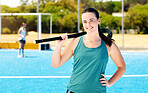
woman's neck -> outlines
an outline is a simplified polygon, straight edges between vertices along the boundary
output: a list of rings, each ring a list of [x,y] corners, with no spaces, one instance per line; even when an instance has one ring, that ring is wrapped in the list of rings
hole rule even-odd
[[[89,35],[91,34],[86,34],[85,39],[86,40],[90,42],[97,42],[101,40],[100,36],[98,35],[100,34],[93,34]]]

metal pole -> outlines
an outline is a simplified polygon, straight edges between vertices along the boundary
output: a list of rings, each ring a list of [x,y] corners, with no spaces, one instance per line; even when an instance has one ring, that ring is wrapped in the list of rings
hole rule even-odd
[[[37,0],[37,14],[39,11],[39,0]]]
[[[41,21],[40,23],[41,19],[41,14],[40,13],[38,14],[39,18],[39,39],[41,39]]]
[[[52,15],[50,15],[50,37],[52,37]]]
[[[78,0],[78,33],[80,30],[80,0]]]
[[[38,15],[37,18],[37,26],[38,38],[39,40],[41,37],[41,33],[40,26],[41,26],[39,22],[41,21],[40,16],[42,15]],[[39,13],[39,0],[37,0],[37,13]],[[41,51],[41,44],[39,44],[39,51]]]
[[[50,16],[50,37],[52,37],[52,13]],[[51,42],[49,43],[50,45],[51,46]],[[51,49],[51,47],[49,48]]]
[[[39,39],[41,39],[41,14],[39,14]],[[39,44],[39,51],[41,51],[41,44]]]
[[[37,32],[39,32],[39,14],[37,17]],[[37,13],[39,13],[39,0],[37,0]]]
[[[124,0],[122,0],[122,48],[124,48]]]
[[[0,17],[0,42],[1,40],[1,15]],[[1,12],[1,0],[0,1],[0,14]]]

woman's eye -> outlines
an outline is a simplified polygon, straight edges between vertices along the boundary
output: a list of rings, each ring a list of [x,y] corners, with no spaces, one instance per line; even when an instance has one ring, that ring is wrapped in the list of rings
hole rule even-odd
[[[90,22],[93,22],[93,20],[90,20]]]
[[[85,20],[83,23],[87,23]]]

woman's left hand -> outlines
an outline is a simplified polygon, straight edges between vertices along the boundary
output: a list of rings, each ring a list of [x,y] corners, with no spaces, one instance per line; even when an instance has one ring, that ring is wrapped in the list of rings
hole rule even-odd
[[[102,86],[104,86],[111,87],[111,86],[110,82],[106,79],[104,74],[100,74],[104,77],[100,79],[99,80]]]

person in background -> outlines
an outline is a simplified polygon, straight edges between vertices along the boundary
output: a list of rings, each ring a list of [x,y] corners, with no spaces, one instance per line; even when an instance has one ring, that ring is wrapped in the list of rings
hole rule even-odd
[[[26,41],[26,34],[27,36],[26,27],[26,23],[24,22],[22,22],[22,24],[18,31],[19,40],[18,38],[19,42],[19,47],[18,54],[18,58],[23,57],[25,57],[24,52],[24,48]]]
[[[82,11],[82,15],[81,16],[84,29],[87,33],[87,34],[77,38],[73,38],[64,48],[62,52],[61,53],[62,44],[66,41],[68,37],[66,33],[62,35],[61,36],[63,40],[57,40],[55,48],[53,53],[52,60],[52,64],[53,68],[56,68],[61,66],[66,62],[73,56],[74,60],[74,64],[72,73],[69,84],[67,87],[67,93],[106,93],[106,87],[110,87],[116,82],[119,80],[126,70],[126,66],[123,58],[121,54],[119,49],[112,39],[109,38],[104,35],[101,31],[99,25],[101,22],[98,11],[96,9],[92,8],[86,8],[86,9]],[[109,59],[109,55],[115,64],[116,64],[117,68],[116,72],[115,72],[109,80],[106,79],[105,74],[105,70]]]

